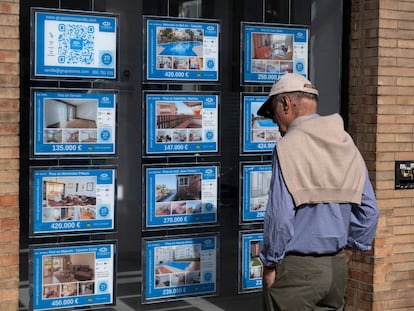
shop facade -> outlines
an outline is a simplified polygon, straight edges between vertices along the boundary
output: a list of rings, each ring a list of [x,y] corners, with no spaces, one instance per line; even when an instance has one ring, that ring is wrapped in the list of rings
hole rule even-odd
[[[412,212],[411,161],[413,157],[412,130],[412,33],[411,28],[414,5],[407,1],[264,1],[259,4],[254,1],[44,1],[1,1],[1,68],[2,72],[0,168],[1,236],[0,273],[3,277],[0,295],[1,310],[63,309],[77,307],[129,310],[180,309],[207,310],[248,310],[261,304],[261,266],[256,259],[260,246],[271,150],[279,137],[277,127],[257,121],[254,106],[265,98],[273,80],[285,72],[299,72],[308,76],[321,91],[319,114],[341,113],[351,134],[366,160],[377,196],[381,216],[374,249],[368,253],[357,253],[351,264],[346,310],[395,310],[412,307]]]

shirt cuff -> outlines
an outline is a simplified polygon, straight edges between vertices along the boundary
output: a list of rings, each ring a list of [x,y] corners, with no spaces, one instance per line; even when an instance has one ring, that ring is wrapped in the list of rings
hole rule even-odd
[[[361,251],[368,251],[372,248],[370,244],[366,244],[360,243],[352,239],[349,239],[346,248],[355,248]]]
[[[261,261],[263,265],[264,266],[270,269],[274,268],[279,262],[278,260],[278,262],[272,261],[267,260],[261,252],[259,255]]]

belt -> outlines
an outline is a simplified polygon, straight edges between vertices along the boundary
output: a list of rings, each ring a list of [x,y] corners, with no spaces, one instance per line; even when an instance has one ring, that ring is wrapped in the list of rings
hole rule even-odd
[[[292,256],[309,257],[321,257],[334,256],[340,253],[344,249],[341,249],[335,252],[325,253],[321,254],[315,253],[303,253],[295,251],[292,251],[286,252],[285,256]]]

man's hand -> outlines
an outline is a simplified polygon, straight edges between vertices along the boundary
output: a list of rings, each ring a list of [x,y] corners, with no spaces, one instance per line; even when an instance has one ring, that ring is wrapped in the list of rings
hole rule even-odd
[[[266,285],[266,288],[270,288],[272,285],[276,280],[276,268],[274,267],[270,268],[263,266],[263,282],[265,287]]]
[[[353,249],[349,248],[345,248],[344,250],[346,258],[346,263],[349,263],[352,259],[353,253],[354,253]]]

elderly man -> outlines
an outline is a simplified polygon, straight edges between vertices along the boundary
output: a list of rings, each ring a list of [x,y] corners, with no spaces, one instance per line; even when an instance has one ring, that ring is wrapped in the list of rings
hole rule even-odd
[[[318,91],[309,80],[299,74],[286,74],[274,83],[270,91],[268,99],[258,111],[259,115],[271,119],[278,124],[283,137],[277,144],[272,155],[272,176],[268,203],[264,223],[264,246],[260,255],[264,267],[263,280],[264,310],[272,311],[279,310],[295,311],[318,310],[344,310],[347,279],[347,264],[354,249],[365,251],[370,250],[376,231],[378,219],[378,212],[375,196],[364,160],[352,139],[344,130],[342,118],[337,114],[322,116],[317,114]]]

